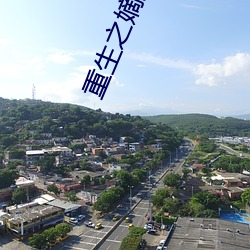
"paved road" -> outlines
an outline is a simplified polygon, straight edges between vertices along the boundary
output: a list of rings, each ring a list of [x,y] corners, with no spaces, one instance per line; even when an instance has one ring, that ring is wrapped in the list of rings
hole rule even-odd
[[[229,147],[222,144],[220,144],[220,148],[224,149],[227,153],[238,156],[239,157],[244,157],[244,155],[243,154],[236,151]]]
[[[118,223],[119,225],[105,240],[103,244],[98,247],[98,250],[117,250],[120,246],[123,239],[127,236],[129,231],[128,226],[130,224],[123,221],[117,222],[112,221],[113,215],[109,215],[96,222],[100,222],[103,224],[103,228],[99,230],[91,229],[88,228],[82,229],[83,225],[77,227],[82,230],[82,233],[78,236],[73,237],[68,243],[61,244],[60,249],[64,249],[87,250],[94,249],[98,242],[102,240],[109,231]],[[124,201],[121,205],[117,207],[113,214],[117,213],[121,215],[121,218],[127,214],[131,219],[131,223],[135,226],[144,226],[149,212],[149,198],[148,193],[150,187],[151,190],[151,185],[146,184],[137,194],[133,189],[133,201],[132,205],[136,206],[133,211],[129,213],[130,209],[130,205],[129,201]],[[178,155],[178,162],[175,163],[175,167],[172,168],[174,172],[181,173],[181,168],[189,151],[193,147],[181,147],[178,151],[173,154],[175,157],[172,156],[172,161],[175,161]],[[164,186],[162,180],[158,181],[162,176],[171,172],[169,168],[170,164],[169,162],[163,166],[162,170],[159,170],[151,175],[151,184],[155,181],[157,182],[156,187],[152,188],[152,195],[156,189],[162,188]],[[155,236],[147,235],[148,239],[147,240],[151,242],[155,241]],[[161,239],[157,238],[158,240],[155,245],[156,247]]]

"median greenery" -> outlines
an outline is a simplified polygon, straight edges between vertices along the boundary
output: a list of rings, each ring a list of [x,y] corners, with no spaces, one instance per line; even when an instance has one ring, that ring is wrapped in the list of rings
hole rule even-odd
[[[141,227],[134,227],[134,226],[130,228],[128,236],[124,238],[119,249],[120,250],[136,250],[140,249],[140,244],[142,240],[142,236],[147,230]]]

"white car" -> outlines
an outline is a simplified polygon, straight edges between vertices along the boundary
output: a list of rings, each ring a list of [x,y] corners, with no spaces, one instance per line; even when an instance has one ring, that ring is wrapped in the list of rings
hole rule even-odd
[[[81,221],[86,217],[84,214],[80,214],[79,216],[78,214],[78,220]]]
[[[95,224],[93,222],[89,221],[85,222],[84,224],[88,227],[94,228],[95,226]]]
[[[149,229],[153,229],[153,225],[151,224],[145,224],[144,229],[151,230]]]
[[[69,221],[74,224],[77,224],[78,223],[78,219],[73,217],[72,218],[71,217]]]

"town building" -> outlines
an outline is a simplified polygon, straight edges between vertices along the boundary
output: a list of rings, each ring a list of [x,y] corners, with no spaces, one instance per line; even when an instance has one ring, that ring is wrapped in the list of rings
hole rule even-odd
[[[184,250],[207,249],[245,250],[250,249],[250,242],[249,240],[250,236],[249,225],[247,224],[223,220],[221,219],[199,218],[195,218],[179,217],[176,223],[171,230],[165,244],[168,250]]]
[[[19,238],[31,235],[32,234],[48,227],[55,225],[64,221],[64,213],[63,209],[54,206],[48,205],[40,205],[36,202],[33,202],[25,204],[12,206],[5,209],[2,214],[0,219],[3,223],[6,231],[18,237]]]

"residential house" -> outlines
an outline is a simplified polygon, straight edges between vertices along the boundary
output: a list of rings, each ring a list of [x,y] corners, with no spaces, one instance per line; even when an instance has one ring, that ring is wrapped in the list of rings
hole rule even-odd
[[[42,150],[29,150],[27,151],[26,152],[26,164],[27,166],[31,166],[35,164],[38,160],[43,159],[44,157],[45,152]]]
[[[126,170],[130,168],[130,164],[123,163],[125,164],[109,164],[108,170],[110,174],[111,173],[114,171]]]
[[[138,142],[133,142],[135,143],[130,143],[128,144],[128,148],[130,152],[137,152],[143,149],[143,145],[142,144]]]
[[[97,147],[99,148],[92,148],[92,154],[97,155],[99,155],[100,152],[104,152],[104,148]]]
[[[68,139],[65,137],[56,137],[51,139],[53,140],[55,146],[64,146],[68,144]]]
[[[230,199],[240,199],[241,196],[244,191],[244,189],[237,187],[228,187],[227,189],[228,195]]]
[[[79,182],[80,181],[76,181],[70,178],[64,178],[66,179],[62,179],[58,181],[53,184],[54,185],[60,190],[60,192],[64,193],[70,191],[77,190],[81,189],[82,186],[81,185]]]

